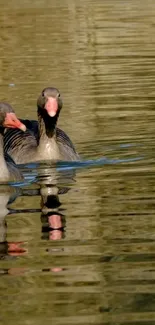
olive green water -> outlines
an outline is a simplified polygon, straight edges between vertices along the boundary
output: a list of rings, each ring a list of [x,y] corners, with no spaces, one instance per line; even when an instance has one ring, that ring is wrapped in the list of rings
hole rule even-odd
[[[155,325],[155,143],[155,0],[94,0],[60,0],[8,1],[0,0],[0,99],[12,103],[19,117],[36,118],[36,99],[43,88],[47,86],[54,86],[60,89],[64,104],[59,123],[72,139],[78,151],[84,159],[98,159],[104,156],[110,160],[109,164],[78,169],[76,175],[63,175],[55,169],[51,170],[51,179],[22,188],[16,199],[9,207],[9,216],[5,207],[10,195],[9,188],[0,187],[0,325],[70,325],[113,325],[120,324]],[[114,164],[115,160],[139,158],[141,160]],[[44,173],[44,167],[37,172]],[[52,226],[55,218],[57,226]]]

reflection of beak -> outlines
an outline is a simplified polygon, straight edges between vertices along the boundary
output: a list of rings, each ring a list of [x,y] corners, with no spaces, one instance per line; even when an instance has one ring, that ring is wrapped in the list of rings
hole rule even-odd
[[[62,238],[63,233],[62,230],[57,230],[59,229],[55,230],[57,229],[50,231],[49,234],[49,239],[52,240],[61,240]]]
[[[9,128],[17,128],[25,132],[26,130],[26,126],[22,123],[21,122],[16,116],[14,112],[13,114],[12,112],[10,113],[6,113],[6,116],[4,121],[3,126]]]
[[[49,217],[48,215],[48,219],[49,227],[53,229],[58,229],[62,228],[62,225],[61,216],[57,214],[51,214]]]
[[[54,117],[57,113],[58,109],[58,104],[57,99],[52,97],[48,97],[47,101],[45,105],[45,108],[47,112],[50,117]]]
[[[24,254],[28,251],[26,249],[21,247],[20,244],[23,244],[23,242],[8,242],[8,251],[9,255],[14,256],[19,256]]]

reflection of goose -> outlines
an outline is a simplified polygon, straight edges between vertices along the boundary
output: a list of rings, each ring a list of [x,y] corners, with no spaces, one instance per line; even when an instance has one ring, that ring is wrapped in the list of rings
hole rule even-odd
[[[59,240],[63,237],[64,233],[65,221],[65,217],[59,212],[59,208],[61,204],[59,200],[58,192],[58,188],[56,186],[52,186],[46,185],[48,186],[41,186],[40,192],[41,196],[41,208],[42,214],[41,212],[42,231],[43,235],[42,236],[43,239],[55,240]]]
[[[0,181],[6,181],[10,179],[16,180],[17,179],[21,179],[21,175],[14,162],[9,156],[8,154],[4,154],[6,155],[4,157],[3,141],[4,127],[9,128],[7,127],[14,128],[18,128],[24,131],[26,130],[26,129],[25,125],[20,122],[17,118],[12,108],[9,104],[5,103],[0,103],[0,152]]]
[[[8,192],[6,189],[6,193],[4,188],[3,187],[3,193],[0,193],[0,243],[4,243],[6,240],[6,227],[5,216],[8,214],[9,210],[7,208],[7,204],[9,200],[10,196],[9,190]]]
[[[50,87],[43,90],[37,101],[38,111],[38,121],[21,120],[26,126],[28,130],[24,134],[18,130],[13,130],[9,129],[6,133],[5,138],[5,150],[9,153],[16,163],[25,163],[34,161],[49,160],[63,160],[68,161],[75,160],[79,160],[79,156],[76,151],[71,141],[64,131],[56,127],[56,126],[60,111],[62,107],[62,102],[59,91],[55,88],[50,88]]]
[[[65,186],[69,186],[69,182],[73,182],[73,175],[74,174],[70,173],[70,179],[67,171],[67,175],[66,176],[63,170],[63,173],[58,173],[56,169],[53,165],[53,168],[43,168],[41,173],[41,169],[39,169],[39,173],[37,181],[40,185],[41,205],[41,211],[42,233],[42,239],[55,240],[59,240],[63,238],[65,233],[64,231],[65,223],[65,215],[61,213],[65,211],[65,210],[61,205],[59,198],[59,194],[65,194],[70,188]]]
[[[7,255],[8,254],[9,244],[6,240],[7,233],[7,229],[5,217],[8,215],[9,211],[7,207],[8,206],[8,202],[11,202],[15,200],[18,196],[18,190],[16,190],[12,188],[7,185],[3,186],[0,187],[0,259]]]
[[[58,208],[61,204],[59,200],[58,191],[60,190],[55,186],[51,185],[44,186],[42,185],[40,189],[41,201],[41,205],[42,211],[46,211],[47,209],[51,209]]]

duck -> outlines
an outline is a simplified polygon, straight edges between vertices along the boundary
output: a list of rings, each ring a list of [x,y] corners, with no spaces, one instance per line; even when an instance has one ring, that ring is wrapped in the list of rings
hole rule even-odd
[[[23,133],[26,130],[26,126],[17,118],[13,109],[11,105],[7,103],[3,102],[0,102],[0,182],[11,180],[16,181],[14,180],[19,180],[23,179],[23,177],[12,158],[10,157],[8,153],[4,152],[4,143],[3,139],[4,139],[5,128],[10,128],[14,129],[16,128],[20,129]]]
[[[24,133],[19,130],[7,129],[4,139],[4,147],[5,151],[12,157],[16,164],[23,164],[31,162],[43,161],[47,160],[56,161],[76,161],[80,160],[80,156],[76,151],[74,146],[67,134],[64,131],[57,127],[57,123],[59,115],[63,105],[62,100],[60,93],[58,89],[53,87],[48,87],[43,89],[37,101],[37,107],[38,121],[34,120],[29,120],[21,119],[20,121],[25,125],[27,129]]]

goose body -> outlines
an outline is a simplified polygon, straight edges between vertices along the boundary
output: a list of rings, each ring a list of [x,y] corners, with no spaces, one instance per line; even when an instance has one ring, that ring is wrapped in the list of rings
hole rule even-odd
[[[18,180],[22,179],[22,176],[20,172],[12,158],[5,152],[4,154],[4,148],[3,144],[4,144],[3,140],[4,136],[4,129],[8,127],[11,128],[19,128],[24,131],[26,130],[26,126],[19,120],[17,118],[12,108],[9,104],[1,102],[0,105],[0,181],[17,180],[18,178]]]
[[[71,161],[80,160],[79,156],[74,147],[70,139],[65,132],[56,126],[60,111],[62,107],[62,101],[59,92],[56,88],[45,88],[42,92],[38,99],[37,103],[38,109],[38,122],[34,120],[20,120],[27,128],[26,132],[22,132],[19,130],[8,129],[5,134],[4,141],[4,147],[6,152],[13,158],[16,163],[20,164],[34,161],[49,160],[58,160]]]

